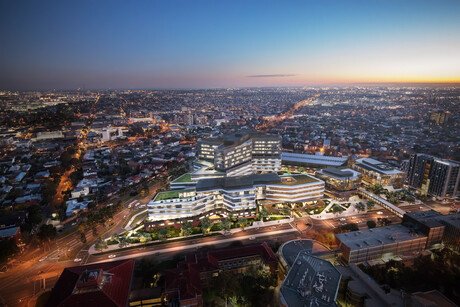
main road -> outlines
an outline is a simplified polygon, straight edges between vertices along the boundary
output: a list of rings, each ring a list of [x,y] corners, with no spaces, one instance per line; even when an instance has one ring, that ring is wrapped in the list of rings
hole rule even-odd
[[[0,294],[4,303],[8,306],[34,306],[36,299],[42,288],[51,289],[64,268],[77,265],[119,260],[123,259],[145,257],[151,257],[161,259],[171,258],[175,255],[197,250],[204,247],[223,246],[238,242],[245,244],[261,241],[268,241],[281,243],[299,237],[299,232],[289,224],[282,224],[274,226],[264,227],[253,229],[247,229],[230,235],[210,235],[203,237],[195,237],[177,241],[169,241],[153,245],[148,245],[134,249],[120,250],[109,253],[115,255],[115,258],[109,259],[108,254],[90,255],[86,253],[83,259],[77,263],[72,260],[60,260],[57,258],[48,258],[41,261],[38,255],[33,258],[19,264],[19,265],[0,276]],[[73,235],[61,238],[61,244],[64,244]],[[65,249],[65,245],[61,245],[61,249]],[[123,211],[118,214],[123,214]]]
[[[64,268],[86,263],[89,256],[88,249],[96,241],[98,236],[107,237],[113,234],[121,232],[126,223],[133,214],[137,212],[135,207],[129,208],[129,204],[136,198],[130,197],[122,200],[122,209],[114,215],[110,226],[99,225],[96,227],[97,233],[96,237],[90,229],[85,233],[87,241],[85,244],[81,242],[79,233],[76,225],[71,224],[64,227],[63,233],[57,239],[46,244],[41,248],[27,251],[16,257],[8,271],[0,274],[0,305],[5,304],[8,306],[27,306],[27,302],[44,286],[50,289]],[[150,187],[150,193],[143,198],[139,200],[140,205],[145,205],[151,197],[163,184],[157,183]]]

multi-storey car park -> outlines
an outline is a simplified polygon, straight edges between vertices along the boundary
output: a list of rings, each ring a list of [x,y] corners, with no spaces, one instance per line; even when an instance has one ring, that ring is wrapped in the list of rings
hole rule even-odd
[[[323,196],[324,188],[324,182],[309,175],[288,175],[280,176],[274,173],[256,174],[243,176],[205,179],[199,180],[194,187],[163,192],[158,193],[156,197],[148,204],[148,221],[161,221],[197,217],[214,214],[232,214],[236,216],[253,216],[256,212],[256,201],[263,200],[274,203],[287,202],[301,202],[317,200]]]
[[[401,225],[392,225],[388,226],[339,234],[336,234],[342,254],[342,256],[347,263],[359,263],[382,259],[391,259],[397,257],[413,257],[425,250],[427,239],[425,235],[416,232],[411,229]]]

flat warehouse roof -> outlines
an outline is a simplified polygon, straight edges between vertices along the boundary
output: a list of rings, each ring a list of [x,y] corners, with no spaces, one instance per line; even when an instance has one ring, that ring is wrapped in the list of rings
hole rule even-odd
[[[323,165],[336,166],[340,166],[346,163],[348,157],[337,157],[318,155],[304,154],[296,153],[282,152],[281,157],[282,161],[289,162],[293,162],[311,164]]]
[[[359,250],[365,248],[384,245],[411,240],[419,238],[427,238],[423,235],[419,234],[404,226],[400,225],[389,225],[391,226],[382,227],[339,234],[336,235],[337,239],[343,244],[350,248],[350,250]]]

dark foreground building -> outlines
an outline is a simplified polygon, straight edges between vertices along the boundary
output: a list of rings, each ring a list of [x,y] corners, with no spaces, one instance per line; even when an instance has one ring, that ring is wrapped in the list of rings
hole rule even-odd
[[[110,262],[67,268],[63,271],[55,285],[45,306],[50,307],[62,306],[63,307],[94,307],[123,307],[127,306],[132,278],[134,269],[134,260],[126,260],[122,261]]]

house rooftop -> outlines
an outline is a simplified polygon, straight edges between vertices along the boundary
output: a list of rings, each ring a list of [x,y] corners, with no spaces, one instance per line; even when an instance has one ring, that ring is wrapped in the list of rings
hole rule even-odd
[[[85,306],[110,306],[121,307],[127,306],[130,289],[131,281],[134,269],[134,259],[120,261],[100,263],[83,266],[65,268],[55,285],[45,306],[66,306],[70,307]]]

